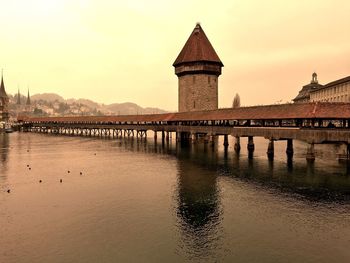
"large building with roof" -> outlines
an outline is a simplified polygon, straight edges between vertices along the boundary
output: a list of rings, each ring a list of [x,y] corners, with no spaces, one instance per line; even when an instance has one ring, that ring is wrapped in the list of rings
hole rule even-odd
[[[9,113],[8,109],[9,99],[6,93],[5,88],[4,82],[3,79],[3,73],[1,77],[0,90],[0,122],[7,122],[9,118]]]
[[[214,49],[199,23],[198,22],[194,29],[178,56],[173,64],[175,68],[175,73],[178,77],[178,111],[182,112],[204,110],[213,110],[218,109],[218,76],[221,75],[221,70],[223,64]]]
[[[319,101],[324,102],[350,102],[350,76],[331,82],[325,85],[319,84],[317,78],[317,73],[313,73],[311,82],[303,87],[299,92],[299,94],[292,100],[296,103],[315,102]]]

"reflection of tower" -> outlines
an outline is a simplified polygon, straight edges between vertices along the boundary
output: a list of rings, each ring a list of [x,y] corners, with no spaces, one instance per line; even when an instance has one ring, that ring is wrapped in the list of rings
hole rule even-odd
[[[8,106],[9,100],[9,99],[6,93],[5,88],[4,82],[3,79],[3,72],[1,76],[0,91],[0,122],[2,121],[7,122],[9,118]]]
[[[188,252],[195,256],[211,253],[210,248],[216,247],[218,240],[217,236],[218,232],[217,229],[220,222],[220,213],[216,179],[216,173],[212,171],[208,171],[195,165],[189,160],[183,160],[179,160],[178,193],[177,203],[178,201],[177,213],[180,223],[183,240],[186,245]]]
[[[175,68],[175,73],[178,77],[178,95],[179,103],[178,108],[179,112],[202,110],[211,110],[218,109],[218,77],[221,73],[222,63],[200,25],[198,23],[173,64]]]

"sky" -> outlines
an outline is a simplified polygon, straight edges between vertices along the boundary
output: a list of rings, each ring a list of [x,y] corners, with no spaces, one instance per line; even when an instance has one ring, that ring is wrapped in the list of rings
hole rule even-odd
[[[28,86],[31,94],[42,93],[56,93],[66,98],[84,98],[107,104],[112,103],[133,102],[145,107],[156,107],[171,111],[177,110],[178,83],[172,64],[198,21],[225,66],[219,80],[219,107],[230,107],[235,93],[240,94],[242,106],[269,104],[291,101],[304,84],[308,84],[314,71],[318,73],[319,82],[323,84],[350,75],[350,1],[346,0],[219,0],[215,1],[197,0],[158,1],[80,0],[0,0],[0,67],[4,69],[4,77],[7,93],[15,94],[19,86],[21,93],[26,94]]]

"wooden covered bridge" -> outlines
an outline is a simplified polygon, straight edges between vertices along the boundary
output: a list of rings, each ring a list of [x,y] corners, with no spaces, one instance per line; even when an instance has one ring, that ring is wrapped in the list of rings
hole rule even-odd
[[[263,137],[269,140],[267,154],[271,160],[274,155],[274,140],[287,140],[286,153],[290,159],[293,155],[293,140],[300,140],[308,143],[306,158],[311,161],[315,159],[314,144],[332,143],[340,144],[339,159],[349,159],[350,127],[350,103],[318,103],[292,104],[286,104],[233,108],[205,111],[142,115],[104,116],[39,117],[20,116],[18,119],[23,131],[89,136],[135,136],[142,139],[147,137],[147,131],[153,131],[155,140],[159,131],[163,141],[168,141],[175,133],[177,141],[188,141],[195,142],[200,139],[207,143],[214,144],[216,136],[224,136],[224,146],[228,147],[228,136],[235,136],[235,150],[240,151],[240,137],[248,137],[247,149],[251,157],[254,150],[254,136]]]

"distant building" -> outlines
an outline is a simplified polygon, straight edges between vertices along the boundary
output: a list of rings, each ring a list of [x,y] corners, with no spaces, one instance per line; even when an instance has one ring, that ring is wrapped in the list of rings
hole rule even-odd
[[[317,74],[313,72],[311,82],[308,84],[302,87],[302,89],[300,90],[298,95],[292,100],[296,103],[300,103],[309,102],[310,100],[310,94],[311,92],[321,88],[324,86],[320,84],[319,85],[317,78]]]
[[[292,100],[296,103],[314,102],[318,101],[327,102],[350,102],[350,76],[331,82],[325,85],[319,84],[317,78],[317,74],[313,72],[311,83],[307,85],[303,86],[303,87],[299,92],[299,94]]]
[[[223,65],[200,25],[201,24],[197,24],[178,56],[173,64],[175,68],[175,73],[178,77],[178,108],[179,112],[206,110],[213,110],[218,109],[218,77],[221,73],[221,69]]]
[[[8,109],[9,99],[6,93],[3,78],[3,73],[1,77],[0,90],[0,122],[7,122],[9,119],[9,113]]]

